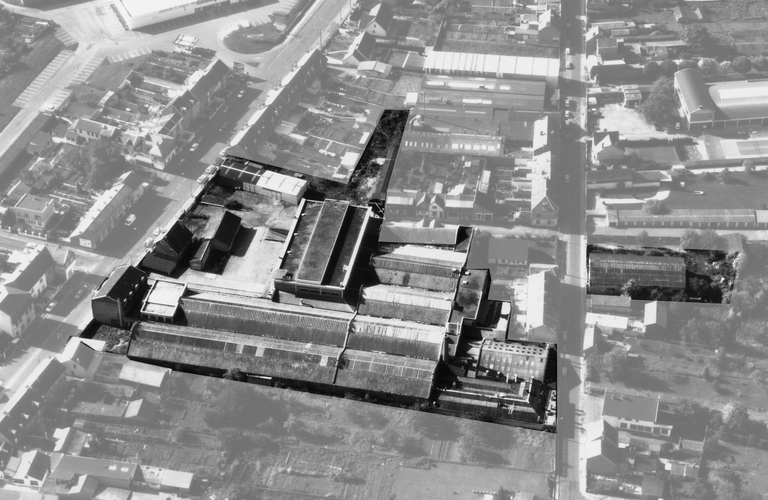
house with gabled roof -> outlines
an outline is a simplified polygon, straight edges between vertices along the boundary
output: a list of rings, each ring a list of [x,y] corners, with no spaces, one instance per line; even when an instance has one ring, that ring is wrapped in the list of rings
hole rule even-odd
[[[93,378],[102,360],[104,343],[101,344],[101,349],[94,349],[95,341],[78,337],[71,337],[63,349],[63,351],[55,357],[65,368],[67,375],[80,379],[89,379]]]
[[[103,324],[125,328],[129,327],[133,321],[129,315],[141,300],[148,287],[146,273],[130,265],[125,265],[115,269],[108,279],[104,281],[91,300],[93,318]]]
[[[620,145],[619,131],[599,131],[594,134],[592,142],[592,157],[594,162],[601,164],[621,161],[625,155],[624,147]]]
[[[34,301],[30,293],[21,291],[3,286],[0,286],[0,331],[4,332],[12,337],[16,338],[20,336],[27,328],[31,324],[35,317]]]
[[[166,275],[170,275],[190,250],[193,238],[193,234],[180,221],[176,221],[171,227],[159,240],[155,242],[150,252],[149,251],[139,265],[143,268]]]
[[[17,457],[13,457],[9,460],[3,473],[6,480],[14,484],[38,488],[42,485],[49,473],[51,463],[49,455],[38,450],[31,450],[23,453]]]
[[[620,464],[624,463],[624,458],[618,447],[618,434],[617,430],[603,419],[586,425],[586,467],[588,472],[595,474],[606,475],[613,474]]]
[[[21,251],[13,252],[6,261],[16,267],[11,273],[0,273],[0,278],[5,286],[20,292],[25,292],[36,298],[45,291],[55,276],[56,272],[56,263],[45,245],[32,245]]]
[[[353,66],[357,66],[362,62],[370,60],[376,45],[376,38],[371,34],[366,31],[363,31],[354,39],[347,52],[342,59],[345,65]]]
[[[531,190],[531,223],[535,226],[546,226],[550,227],[558,225],[559,208],[550,195],[550,180],[542,176],[535,176],[532,181]]]
[[[394,20],[394,13],[390,7],[384,3],[379,3],[370,10],[367,16],[363,16],[363,19],[360,24],[363,30],[373,36],[379,38],[386,38]]]
[[[526,332],[528,340],[540,342],[556,343],[560,332],[560,309],[562,289],[562,284],[552,269],[528,275],[526,323]]]
[[[607,422],[616,429],[633,431],[641,433],[654,434],[663,437],[669,437],[674,427],[660,419],[660,399],[637,395],[633,395],[606,391],[604,395],[602,417]]]

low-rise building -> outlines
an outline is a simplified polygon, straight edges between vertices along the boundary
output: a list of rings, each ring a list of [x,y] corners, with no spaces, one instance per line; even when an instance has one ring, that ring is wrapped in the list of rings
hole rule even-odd
[[[562,289],[562,284],[552,270],[548,270],[528,275],[526,323],[526,334],[528,340],[539,342],[557,343],[560,330],[560,309]]]
[[[335,300],[341,299],[346,296],[348,286],[355,271],[362,240],[368,228],[370,217],[370,208],[352,206],[348,202],[333,200],[319,202],[303,199],[296,212],[296,217],[279,257],[281,262],[274,279],[275,289],[299,295],[313,296]]]
[[[13,206],[13,212],[17,221],[25,224],[36,230],[44,230],[48,227],[52,217],[55,212],[55,204],[53,199],[29,194],[24,194],[20,200]]]
[[[22,251],[15,251],[10,254],[6,263],[6,268],[13,267],[13,271],[0,273],[0,281],[6,287],[13,290],[30,294],[33,299],[39,297],[52,283],[56,275],[56,263],[45,245],[36,245],[30,244]]]
[[[379,3],[371,9],[367,15],[363,15],[363,18],[360,23],[361,29],[377,38],[387,38],[389,31],[393,25],[394,17],[394,13],[390,6],[384,3]]]
[[[144,185],[135,172],[128,172],[119,178],[112,188],[106,191],[95,201],[69,238],[72,243],[87,249],[94,250],[100,245],[116,225],[120,223],[128,211],[141,197],[144,192]]]
[[[614,427],[601,418],[600,420],[586,425],[586,468],[589,473],[601,475],[612,475],[617,469],[624,459],[618,447],[618,432]]]
[[[628,430],[642,433],[653,434],[669,438],[673,429],[673,425],[660,421],[660,399],[637,395],[631,395],[605,391],[603,403],[602,418],[613,427],[619,430]]]
[[[0,289],[0,330],[15,338],[19,338],[35,318],[35,310],[33,298],[28,292],[24,292],[2,286]]]
[[[592,155],[594,163],[603,164],[617,162],[623,160],[625,153],[624,148],[620,143],[619,131],[599,131],[594,134],[592,141]]]
[[[125,265],[114,270],[110,276],[95,293],[91,301],[93,318],[101,323],[122,328],[128,328],[135,320],[130,316],[136,306],[140,302],[148,287],[146,273],[130,265]],[[135,315],[137,320],[139,315]]]
[[[363,62],[371,60],[374,51],[376,47],[376,37],[368,32],[367,31],[363,31],[355,38],[346,53],[342,59],[345,65],[353,66],[357,66]]]
[[[618,294],[623,286],[630,280],[634,280],[636,286],[647,289],[656,288],[674,293],[685,289],[686,283],[686,269],[685,260],[681,257],[599,253],[594,252],[589,254],[588,269],[588,293],[609,293]]]

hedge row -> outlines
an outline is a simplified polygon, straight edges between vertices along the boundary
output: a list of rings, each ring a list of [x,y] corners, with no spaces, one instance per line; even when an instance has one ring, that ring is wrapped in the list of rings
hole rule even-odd
[[[710,160],[696,160],[686,161],[682,163],[686,168],[705,168],[728,167],[742,166],[744,159],[712,159]],[[762,156],[764,157],[748,158],[756,163],[768,162],[768,156]]]
[[[653,137],[642,139],[635,139],[623,140],[622,144],[627,146],[642,145],[667,144],[691,144],[695,142],[693,138],[688,136],[684,136],[682,137]]]

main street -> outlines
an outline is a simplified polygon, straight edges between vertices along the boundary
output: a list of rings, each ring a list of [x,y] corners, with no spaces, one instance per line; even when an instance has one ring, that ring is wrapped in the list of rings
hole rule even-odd
[[[575,500],[589,497],[586,493],[586,471],[584,466],[582,441],[584,428],[583,417],[584,413],[581,402],[585,370],[582,352],[585,315],[586,257],[586,144],[585,140],[587,111],[586,92],[587,85],[582,79],[586,51],[583,36],[586,22],[585,11],[585,2],[581,0],[577,3],[562,3],[563,16],[570,24],[564,44],[569,48],[565,57],[566,69],[560,80],[560,89],[565,99],[570,99],[573,117],[564,124],[562,132],[561,156],[563,169],[569,180],[565,187],[560,208],[560,224],[562,239],[566,246],[566,266],[561,305],[561,319],[562,337],[558,346],[558,421],[556,474],[557,478],[556,498],[560,500]]]

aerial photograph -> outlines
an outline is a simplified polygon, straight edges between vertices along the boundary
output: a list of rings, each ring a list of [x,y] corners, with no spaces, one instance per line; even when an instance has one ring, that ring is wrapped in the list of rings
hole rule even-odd
[[[0,0],[0,500],[768,500],[768,2],[758,0]]]

